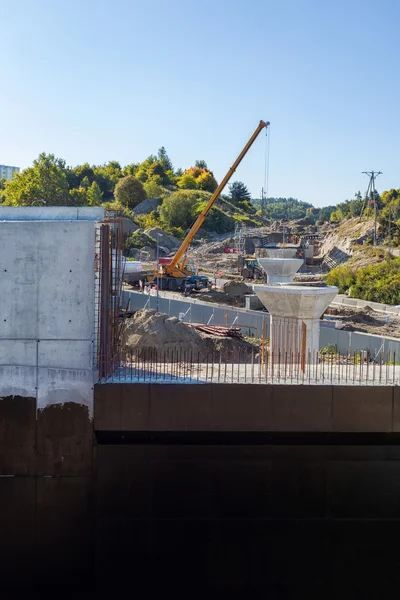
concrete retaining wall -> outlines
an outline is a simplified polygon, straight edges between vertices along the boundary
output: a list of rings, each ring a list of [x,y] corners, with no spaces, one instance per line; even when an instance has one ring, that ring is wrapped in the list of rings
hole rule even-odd
[[[93,523],[92,519],[93,469],[93,424],[87,407],[74,402],[50,405],[38,411],[36,397],[0,397],[0,578],[2,591],[23,587],[31,592],[45,588],[54,588],[62,579],[65,590],[90,583],[90,575],[93,569]]]
[[[0,212],[0,222],[0,396],[16,395],[36,398],[38,409],[53,403],[77,401],[92,410],[93,394],[93,343],[95,334],[94,283],[95,226],[93,221],[104,214],[103,209],[53,207],[49,208],[23,207],[19,209],[3,207]]]

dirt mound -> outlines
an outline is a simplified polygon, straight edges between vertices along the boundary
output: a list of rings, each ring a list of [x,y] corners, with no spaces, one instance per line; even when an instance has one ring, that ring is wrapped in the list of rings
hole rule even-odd
[[[201,333],[182,322],[176,317],[169,317],[165,314],[159,313],[152,309],[141,309],[133,317],[127,320],[125,334],[125,345],[128,350],[141,352],[151,348],[161,352],[166,351],[178,350],[189,359],[204,361],[212,357],[231,356],[233,351],[235,355],[239,352],[243,353],[246,348],[251,352],[252,346],[243,340],[232,338],[221,338]]]
[[[234,281],[228,281],[223,286],[223,291],[229,296],[233,298],[243,298],[244,295],[252,293],[252,290],[245,283]]]

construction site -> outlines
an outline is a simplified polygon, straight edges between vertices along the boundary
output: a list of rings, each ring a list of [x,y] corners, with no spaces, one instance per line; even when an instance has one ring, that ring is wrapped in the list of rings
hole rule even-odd
[[[324,596],[340,597],[352,568],[358,575],[348,597],[357,597],[360,578],[367,579],[373,598],[397,579],[396,570],[384,571],[395,551],[399,522],[400,416],[400,307],[350,298],[323,279],[332,268],[354,258],[363,261],[365,241],[374,235],[374,223],[355,219],[344,240],[338,227],[286,221],[250,230],[239,227],[229,235],[207,241],[196,237],[207,214],[255,139],[269,124],[263,120],[178,246],[160,256],[162,232],[158,232],[156,254],[129,261],[124,254],[123,219],[99,207],[0,206],[0,339],[0,571],[4,589],[48,590],[62,581],[64,590],[121,592],[134,583],[139,592],[192,589],[222,593],[270,590],[273,597],[295,597],[299,585]],[[311,567],[315,573],[311,583],[305,574]]]

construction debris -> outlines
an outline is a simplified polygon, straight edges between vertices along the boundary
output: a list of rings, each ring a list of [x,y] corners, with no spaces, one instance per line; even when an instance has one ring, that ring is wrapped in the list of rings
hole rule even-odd
[[[233,327],[213,326],[201,324],[193,323],[188,323],[187,325],[197,330],[210,335],[221,337],[232,337],[242,339],[243,337],[241,333],[241,329]]]

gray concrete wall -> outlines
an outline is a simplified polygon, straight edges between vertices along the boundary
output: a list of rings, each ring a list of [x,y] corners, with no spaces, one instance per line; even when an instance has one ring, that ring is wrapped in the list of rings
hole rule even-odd
[[[104,215],[103,209],[77,208],[20,208],[1,207],[0,214],[0,396],[23,396],[36,398],[38,409],[52,404],[76,401],[92,409],[93,387],[93,343],[95,335],[94,284],[95,221]]]
[[[346,306],[361,309],[368,307],[372,308],[375,311],[390,315],[396,316],[400,315],[400,307],[396,306],[379,303],[350,297],[342,294],[338,294],[335,298],[332,303],[333,306]]]

